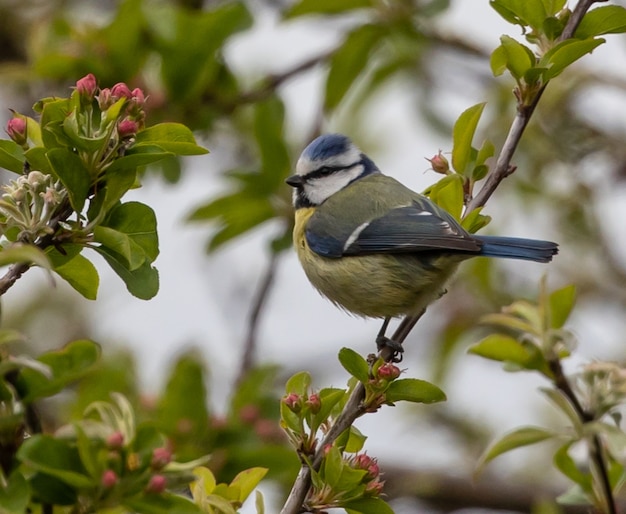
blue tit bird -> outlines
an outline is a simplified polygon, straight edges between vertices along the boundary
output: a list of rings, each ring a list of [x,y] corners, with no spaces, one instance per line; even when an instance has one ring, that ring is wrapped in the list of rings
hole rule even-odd
[[[468,233],[454,217],[425,197],[411,190],[393,178],[382,174],[378,167],[347,137],[338,133],[319,136],[305,148],[296,164],[296,173],[285,181],[294,188],[293,201],[295,210],[294,245],[307,278],[318,291],[336,305],[358,316],[386,319],[376,341],[389,341],[384,334],[390,319],[399,316],[419,316],[429,304],[445,292],[444,287],[461,261],[476,256],[512,258],[548,263],[558,251],[558,245],[552,242],[519,238],[476,235]]]

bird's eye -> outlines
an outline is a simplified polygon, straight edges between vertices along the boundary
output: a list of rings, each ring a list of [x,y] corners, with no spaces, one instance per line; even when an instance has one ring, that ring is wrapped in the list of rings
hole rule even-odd
[[[320,168],[316,171],[322,176],[326,176],[331,174],[336,171],[336,169],[331,167],[325,166],[324,166]]]

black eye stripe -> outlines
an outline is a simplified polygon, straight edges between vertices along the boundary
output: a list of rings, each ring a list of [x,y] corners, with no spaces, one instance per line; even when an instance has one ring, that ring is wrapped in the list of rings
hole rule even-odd
[[[307,180],[321,178],[332,174],[337,172],[349,169],[361,163],[362,162],[358,162],[349,165],[343,166],[324,166],[313,171],[307,174],[306,177]]]

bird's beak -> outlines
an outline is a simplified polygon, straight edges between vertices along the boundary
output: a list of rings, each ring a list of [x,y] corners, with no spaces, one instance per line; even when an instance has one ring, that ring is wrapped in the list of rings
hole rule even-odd
[[[296,175],[289,176],[285,181],[286,183],[292,187],[296,188],[301,186],[304,185],[305,181],[301,175]]]

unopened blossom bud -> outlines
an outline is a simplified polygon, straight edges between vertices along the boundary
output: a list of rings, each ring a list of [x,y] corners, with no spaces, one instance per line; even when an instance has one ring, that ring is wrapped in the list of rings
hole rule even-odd
[[[316,393],[312,393],[308,398],[305,403],[305,404],[310,410],[313,414],[317,414],[320,410],[321,406],[320,396]]]
[[[143,91],[139,88],[135,88],[131,93],[131,99],[137,106],[142,107],[145,103],[145,95]]]
[[[33,189],[37,189],[38,187],[46,182],[46,175],[39,171],[34,170],[30,172],[27,177],[27,182]]]
[[[295,413],[299,413],[302,407],[301,398],[298,394],[294,393],[290,393],[281,399],[285,405],[292,411]]]
[[[112,469],[108,469],[104,471],[101,477],[101,484],[103,488],[109,489],[115,486],[119,480],[117,475]]]
[[[152,469],[159,470],[166,466],[171,461],[172,455],[171,451],[167,448],[163,447],[160,447],[153,450],[151,465]]]
[[[27,141],[27,120],[23,117],[19,116],[15,116],[9,120],[7,124],[6,131],[9,136],[13,141],[21,146],[26,145]]]
[[[449,163],[447,159],[443,155],[440,150],[437,155],[436,155],[430,159],[427,159],[430,163],[433,170],[434,171],[441,174],[447,174],[450,170]]]
[[[375,497],[379,496],[383,491],[384,485],[384,481],[377,479],[373,480],[366,485],[364,493],[369,496],[373,496]]]
[[[156,494],[160,494],[166,489],[167,485],[167,479],[164,475],[156,474],[151,477],[145,489],[146,493]]]
[[[97,97],[99,107],[101,111],[105,111],[115,103],[115,99],[113,97],[109,88],[104,88],[106,89],[101,89]]]
[[[107,437],[106,442],[107,448],[113,450],[118,450],[122,448],[124,443],[124,435],[119,431],[115,431]]]
[[[132,93],[126,84],[121,82],[114,85],[111,89],[111,95],[117,99],[122,98],[126,98],[130,100],[133,96]]]
[[[380,470],[378,465],[377,460],[371,457],[366,454],[356,454],[352,461],[355,469],[361,469],[367,471],[367,477],[370,479],[374,479],[380,474]]]
[[[384,363],[378,370],[378,378],[390,381],[395,379],[399,377],[401,373],[401,371],[398,367],[391,363]]]
[[[80,93],[81,97],[89,101],[93,100],[95,96],[97,89],[97,83],[96,79],[94,75],[90,73],[76,82],[76,90]]]
[[[134,136],[138,130],[138,123],[130,119],[126,119],[121,121],[118,125],[118,133],[121,138],[125,138]]]

